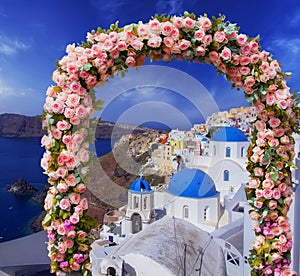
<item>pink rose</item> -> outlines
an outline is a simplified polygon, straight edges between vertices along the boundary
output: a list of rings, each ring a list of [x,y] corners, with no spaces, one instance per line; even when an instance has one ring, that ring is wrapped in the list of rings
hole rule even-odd
[[[70,193],[68,196],[70,200],[70,203],[73,204],[78,204],[80,201],[80,194],[76,193]]]
[[[77,213],[79,215],[83,214],[83,208],[79,205],[74,208],[75,213]]]
[[[270,140],[269,139],[268,143],[271,147],[275,147],[279,145],[279,140],[275,138]]]
[[[80,269],[80,265],[76,262],[73,262],[70,266],[70,268],[74,271],[78,271]]]
[[[142,50],[142,49],[144,45],[145,44],[141,41],[142,40],[138,38],[133,40],[130,42],[130,44],[134,49],[138,51]]]
[[[80,96],[79,96],[76,94],[69,94],[67,100],[66,99],[66,104],[70,107],[74,107],[79,105],[80,100]]]
[[[255,125],[256,129],[260,131],[264,131],[266,127],[266,126],[265,122],[259,120],[257,121],[256,121],[254,125]]]
[[[50,193],[47,193],[47,195],[44,201],[44,209],[47,211],[53,208],[54,204],[54,195]]]
[[[79,215],[77,213],[73,213],[70,217],[71,218],[69,218],[71,223],[73,224],[77,224],[79,221]]]
[[[197,46],[196,51],[198,56],[199,55],[200,56],[204,56],[206,52],[205,48],[204,48],[201,46]]]
[[[61,242],[60,244],[59,242],[58,248],[59,249],[57,249],[60,254],[65,254],[65,253],[67,249],[67,248],[63,242]]]
[[[158,35],[161,33],[161,22],[156,18],[153,19],[149,21],[149,26],[152,33]]]
[[[84,210],[88,209],[88,202],[86,198],[83,198],[80,202],[80,207],[81,205]]]
[[[255,191],[256,198],[258,199],[263,197],[263,190],[257,189]]]
[[[209,18],[205,17],[201,17],[197,20],[199,21],[197,22],[199,26],[201,26],[205,31],[209,29],[210,28],[212,24]]]
[[[209,45],[212,41],[212,36],[210,35],[205,35],[202,39],[202,41],[205,46]]]
[[[277,201],[275,200],[270,200],[268,205],[271,210],[272,210],[276,209],[277,205]]]
[[[259,209],[263,206],[263,202],[255,200],[257,201],[254,202],[254,206]]]
[[[250,68],[246,66],[243,66],[239,68],[241,74],[244,75],[248,75],[250,72]]]
[[[251,60],[250,61],[250,57],[246,56],[240,56],[240,57],[239,61],[240,65],[248,65],[249,64]]]
[[[86,185],[82,183],[80,183],[76,185],[76,188],[79,193],[84,193],[86,190]]]
[[[178,29],[176,28],[175,28],[171,31],[170,36],[170,37],[176,41],[179,39],[180,35],[180,33]]]
[[[272,117],[271,119],[270,117],[269,123],[272,128],[276,128],[280,126],[281,122],[280,119],[276,118],[277,117]]]
[[[64,255],[62,254],[56,254],[55,259],[57,262],[62,262],[64,259]]]
[[[238,44],[242,46],[242,45],[246,44],[246,43],[248,39],[247,35],[243,34],[239,34],[236,39],[238,40],[236,40]]]
[[[259,187],[260,183],[259,179],[255,178],[250,178],[250,180],[248,182],[248,187],[251,188],[257,188]]]
[[[274,185],[271,180],[266,179],[262,182],[263,186],[264,189],[268,188],[272,189],[274,186]]]
[[[254,170],[255,177],[256,176],[260,177],[264,175],[264,170],[260,167],[255,167]]]
[[[187,17],[183,19],[183,26],[188,29],[193,29],[195,27],[196,21],[193,19],[189,17]]]
[[[199,30],[195,31],[194,38],[199,41],[202,40],[203,36],[204,38],[205,33],[203,29],[197,29]]]
[[[273,191],[273,198],[278,200],[281,196],[281,193],[279,189],[277,188],[276,187]]]
[[[270,106],[275,104],[276,102],[276,98],[273,94],[267,93],[266,97],[266,101],[267,105],[268,105]]]
[[[68,175],[68,176],[65,180],[67,184],[69,187],[73,187],[76,186],[76,180],[74,176],[75,175],[71,175],[72,174]]]
[[[63,198],[63,200],[62,198],[59,204],[59,206],[62,210],[66,210],[69,211],[71,206],[70,202],[67,198]]]
[[[268,188],[267,188],[263,190],[264,197],[267,199],[271,199],[273,195],[272,189]]]
[[[59,114],[63,112],[64,106],[62,102],[58,100],[57,100],[53,102],[52,108],[53,112]]]
[[[190,47],[191,43],[190,41],[183,39],[182,39],[178,41],[178,45],[181,51],[182,49],[182,51],[188,49]]]
[[[214,35],[213,39],[218,42],[221,43],[226,39],[226,35],[224,31],[216,31]]]
[[[251,51],[254,52],[258,52],[259,48],[259,44],[255,41],[253,40],[249,42],[250,48],[251,46]]]
[[[65,108],[64,112],[64,116],[67,118],[72,118],[74,115],[74,109],[72,108],[67,108],[69,107]]]
[[[244,82],[244,85],[247,86],[251,87],[255,84],[255,80],[253,76],[247,76]]]
[[[250,63],[255,64],[259,61],[259,55],[258,54],[254,54],[250,56]]]
[[[57,189],[60,193],[64,193],[68,191],[68,187],[65,182],[61,182],[57,185]]]
[[[66,248],[72,248],[74,244],[74,242],[70,239],[66,239],[64,242]]]
[[[74,239],[76,235],[76,232],[73,230],[72,230],[67,233],[67,237],[71,239]]]
[[[52,130],[51,133],[54,138],[58,140],[61,139],[62,133],[60,130],[55,128],[55,129]]]
[[[79,82],[75,82],[75,81],[70,84],[70,89],[74,92],[78,92],[80,90],[81,86]]]
[[[79,239],[84,239],[87,235],[87,233],[81,230],[80,229],[77,233]]]
[[[57,168],[56,172],[58,176],[59,177],[64,178],[65,177],[67,173],[67,169],[64,167],[58,167],[58,170]]]
[[[129,56],[127,57],[125,62],[127,66],[132,67],[134,66],[136,62],[134,58],[134,57]]]
[[[286,100],[281,100],[278,102],[278,106],[282,109],[286,109],[288,106],[288,104]]]
[[[174,27],[172,23],[168,21],[167,22],[163,22],[162,25],[162,34],[165,36],[169,36]]]
[[[224,47],[220,55],[220,57],[224,59],[225,60],[230,60],[231,58],[231,51],[228,47]]]
[[[58,224],[57,231],[58,234],[63,236],[64,234],[65,236],[65,229],[63,225],[61,223],[59,226]]]

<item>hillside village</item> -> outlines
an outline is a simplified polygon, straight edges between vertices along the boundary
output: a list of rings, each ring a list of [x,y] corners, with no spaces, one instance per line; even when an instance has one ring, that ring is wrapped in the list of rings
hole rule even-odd
[[[174,130],[151,139],[138,148],[133,142],[126,149],[129,155],[141,155],[149,151],[151,156],[146,163],[139,168],[140,178],[132,182],[128,194],[127,204],[106,214],[104,218],[104,224],[99,233],[99,239],[94,242],[92,251],[93,275],[164,275],[250,275],[247,257],[254,238],[249,215],[245,189],[249,174],[246,169],[247,151],[252,132],[251,125],[256,119],[255,109],[243,107],[213,114],[207,120],[205,124],[197,124],[189,131]],[[295,202],[290,212],[293,231],[298,231],[299,221],[294,211],[299,201],[299,185],[295,185]],[[145,179],[146,175],[156,173],[165,176],[165,182],[152,187]],[[297,242],[299,238],[295,237],[292,255],[294,270],[299,271],[299,247]],[[127,135],[118,142],[118,146],[125,145],[128,140],[136,139],[137,136]],[[293,181],[297,184],[300,174],[293,172]],[[299,137],[296,137],[296,152],[299,152]]]

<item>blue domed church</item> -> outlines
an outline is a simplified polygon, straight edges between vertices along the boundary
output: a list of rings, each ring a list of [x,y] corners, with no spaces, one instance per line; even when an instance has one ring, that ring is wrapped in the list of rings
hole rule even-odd
[[[182,218],[189,221],[204,230],[211,232],[217,228],[220,215],[220,194],[216,190],[214,182],[210,176],[203,171],[198,169],[190,169],[186,168],[174,174],[170,180],[169,185],[164,194],[164,202],[167,215],[173,216],[177,218]]]
[[[154,199],[154,192],[151,188],[148,182],[143,179],[144,178],[140,178],[132,182],[131,186],[128,192],[128,203],[126,211],[125,219],[124,224],[124,234],[133,234],[137,233],[146,228],[149,224],[153,222],[155,218]]]

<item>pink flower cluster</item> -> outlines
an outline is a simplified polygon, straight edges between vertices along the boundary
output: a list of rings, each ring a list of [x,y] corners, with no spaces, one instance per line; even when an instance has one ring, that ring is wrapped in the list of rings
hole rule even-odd
[[[210,63],[239,89],[244,88],[245,95],[256,107],[258,118],[254,125],[254,135],[248,153],[249,172],[251,176],[248,183],[248,197],[253,208],[251,215],[256,236],[252,253],[254,257],[253,269],[266,274],[283,275],[293,275],[286,257],[292,247],[292,236],[287,214],[292,202],[291,176],[288,169],[294,158],[294,142],[292,136],[298,122],[299,111],[295,99],[291,96],[278,62],[272,59],[268,52],[261,51],[258,41],[238,32],[238,28],[234,24],[214,22],[205,16],[186,15],[182,17],[174,16],[169,19],[152,18],[149,22],[128,25],[121,29],[114,26],[109,31],[100,30],[87,33],[87,43],[81,46],[67,45],[66,54],[58,63],[58,69],[54,71],[52,78],[57,85],[48,88],[44,106],[45,114],[43,125],[49,132],[42,139],[42,144],[46,150],[40,164],[48,174],[51,185],[44,206],[47,213],[45,225],[49,240],[48,247],[53,271],[60,275],[82,269],[88,270],[90,266],[88,259],[89,242],[86,238],[87,234],[77,228],[88,207],[88,201],[80,195],[86,191],[85,179],[87,175],[90,158],[87,141],[89,125],[89,118],[93,113],[96,106],[92,89],[105,83],[108,78],[131,67],[141,66],[149,55],[154,60],[170,61],[174,59]],[[72,255],[66,252],[73,250],[76,240],[80,239],[80,245]],[[265,249],[265,244],[271,244],[270,248]]]

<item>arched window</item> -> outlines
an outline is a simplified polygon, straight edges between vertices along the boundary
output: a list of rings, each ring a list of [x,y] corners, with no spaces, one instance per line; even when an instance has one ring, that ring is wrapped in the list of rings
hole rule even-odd
[[[184,205],[183,208],[183,218],[188,219],[189,217],[189,207],[186,205]]]
[[[226,147],[226,157],[230,157],[231,155],[231,148],[230,147]]]
[[[209,218],[209,206],[206,206],[203,211],[203,221],[207,221]]]
[[[241,150],[241,157],[245,157],[245,147],[242,147]]]
[[[223,180],[225,181],[229,181],[229,171],[228,170],[224,170],[223,175]]]
[[[145,197],[144,200],[144,209],[147,209],[147,197]]]
[[[139,208],[139,200],[137,196],[134,196],[134,207],[135,209]]]

